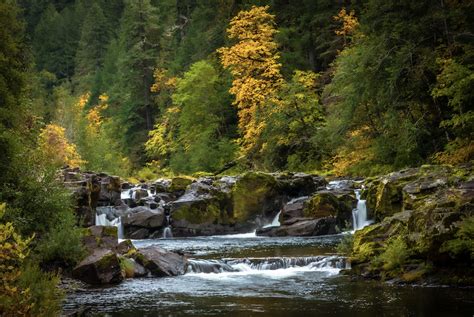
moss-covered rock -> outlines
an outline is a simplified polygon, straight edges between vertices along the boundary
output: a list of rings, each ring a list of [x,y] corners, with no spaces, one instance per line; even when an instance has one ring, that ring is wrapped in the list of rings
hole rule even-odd
[[[116,227],[106,226],[92,226],[84,229],[83,228],[82,243],[84,246],[86,251],[90,254],[99,249],[115,249],[118,243],[118,233]]]
[[[396,278],[405,281],[412,281],[438,274],[454,274],[450,281],[460,280],[453,276],[461,272],[473,272],[472,263],[474,256],[474,226],[469,225],[474,214],[474,186],[472,168],[469,164],[461,167],[437,166],[425,166],[402,173],[390,174],[379,179],[376,191],[376,213],[378,222],[355,233],[351,259],[356,272],[373,274],[380,278]],[[458,245],[462,251],[453,252]],[[368,190],[367,197],[368,201],[372,192]]]
[[[304,217],[315,218],[321,218],[330,216],[335,218],[338,225],[344,227],[352,221],[352,210],[357,206],[357,201],[353,195],[343,192],[320,191],[313,195],[309,200],[305,202],[303,212]]]
[[[276,179],[270,174],[254,172],[250,172],[243,175],[235,184],[232,191],[233,213],[234,221],[241,223],[252,219],[259,215],[267,216],[272,214],[279,210],[283,206],[284,197],[280,192],[278,188]]]
[[[186,189],[194,180],[193,178],[187,177],[181,176],[183,177],[175,177],[171,179],[171,183],[167,189],[170,192],[184,192]]]
[[[123,278],[119,260],[117,256],[113,251],[101,249],[98,249],[78,264],[73,271],[73,276],[78,279],[89,284],[99,285],[100,284],[112,284],[121,282]]]

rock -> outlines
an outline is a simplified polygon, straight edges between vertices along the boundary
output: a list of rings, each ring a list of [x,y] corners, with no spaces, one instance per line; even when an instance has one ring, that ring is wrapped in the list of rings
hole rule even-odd
[[[180,196],[193,181],[193,179],[192,178],[184,177],[174,177],[171,181],[170,185],[167,189],[168,192],[179,194]]]
[[[135,261],[147,269],[152,275],[160,277],[183,275],[185,271],[187,260],[184,256],[163,249],[158,247],[153,246],[151,247],[143,248],[138,250],[133,257]]]
[[[288,221],[289,220],[293,218],[300,218],[304,216],[304,209],[305,203],[311,198],[307,196],[303,196],[292,200],[286,204],[285,205],[282,210],[282,212],[280,216],[280,222]]]
[[[334,228],[335,228],[336,220],[334,217],[325,217],[327,218],[313,219],[297,219],[300,221],[291,222],[287,224],[282,225],[278,227],[272,227],[262,228],[257,230],[257,235],[260,236],[317,236],[322,235],[333,234],[337,233]]]
[[[97,285],[106,284],[112,284],[121,282],[123,278],[118,257],[115,253],[109,250],[100,249],[95,251],[78,264],[73,270],[73,276],[78,279],[89,284]]]
[[[236,182],[232,190],[233,216],[235,223],[242,223],[247,221],[256,219],[259,216],[269,218],[277,211],[281,209],[284,203],[288,199],[279,190],[277,181],[272,175],[263,173],[250,172],[245,174],[239,179]]]
[[[122,241],[115,247],[115,250],[118,254],[123,255],[137,250],[136,249],[131,240],[127,239]]]
[[[320,191],[313,195],[309,200],[304,203],[303,216],[306,217],[317,218],[334,217],[337,225],[341,228],[347,227],[352,221],[352,211],[357,205],[357,199],[354,197],[352,192],[348,193],[347,191],[331,191],[323,190],[325,191]]]
[[[102,175],[100,182],[100,193],[98,203],[101,206],[112,206],[120,203],[121,202],[120,198],[121,194],[121,182],[119,177],[115,176]]]
[[[136,207],[138,208],[131,209],[129,214],[128,214],[122,218],[122,223],[125,229],[129,227],[136,227],[157,229],[162,227],[164,225],[164,221],[165,217],[163,209],[158,209],[152,210],[148,208],[144,207]]]
[[[467,232],[474,222],[474,188],[468,184],[473,180],[472,166],[468,165],[455,167],[443,166],[423,166],[419,168],[406,170],[370,180],[369,189],[365,194],[377,195],[373,207],[377,216],[377,223],[355,232],[351,259],[353,270],[359,274],[378,278],[385,277],[403,280],[407,282],[418,279],[423,274],[438,274],[443,282],[460,281],[455,277],[461,272],[467,276],[474,274],[471,264],[473,244],[462,231]],[[390,266],[378,257],[387,250],[395,254],[403,253],[403,261]],[[402,240],[403,246],[396,249],[394,242],[397,238]],[[463,279],[464,283],[473,283],[474,279]],[[430,263],[430,271],[424,268],[425,263]],[[400,277],[400,272],[413,272]],[[412,277],[416,271],[416,279]]]
[[[92,226],[83,230],[82,243],[89,254],[93,253],[96,249],[107,249],[111,250],[116,248],[118,243],[118,233],[116,227],[106,226]]]
[[[129,278],[142,277],[147,275],[148,271],[141,265],[136,262],[133,258],[121,257],[119,258],[122,274],[125,278]]]
[[[324,188],[327,183],[323,177],[301,173],[291,173],[287,174],[274,174],[279,187],[282,193],[283,193],[289,197],[296,197],[307,196],[312,194],[318,190]]]

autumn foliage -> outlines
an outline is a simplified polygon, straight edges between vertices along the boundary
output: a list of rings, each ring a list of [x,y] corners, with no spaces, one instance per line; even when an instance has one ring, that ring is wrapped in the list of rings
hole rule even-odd
[[[261,7],[254,6],[249,10],[240,12],[231,21],[227,33],[229,38],[237,41],[233,46],[217,49],[221,57],[222,66],[230,70],[233,77],[233,81],[230,93],[236,96],[234,103],[238,108],[239,126],[242,136],[243,153],[247,153],[255,147],[258,137],[264,128],[265,124],[261,117],[263,108],[268,99],[279,89],[283,82],[280,72],[281,64],[278,63],[279,55],[277,51],[277,44],[274,37],[277,32],[275,25],[275,16],[268,13],[269,6]]]
[[[78,153],[74,144],[69,143],[65,135],[65,129],[59,125],[53,124],[49,124],[40,132],[39,139],[39,150],[45,159],[55,165],[61,166],[62,165],[68,165],[74,167],[81,166],[84,162]]]

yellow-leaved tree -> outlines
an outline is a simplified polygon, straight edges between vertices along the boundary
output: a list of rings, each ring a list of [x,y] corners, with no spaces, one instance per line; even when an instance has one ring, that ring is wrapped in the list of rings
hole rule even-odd
[[[233,82],[229,92],[235,96],[234,104],[238,107],[239,127],[242,136],[241,145],[243,154],[248,156],[258,151],[259,137],[265,126],[265,120],[264,107],[268,101],[281,86],[283,81],[280,71],[281,66],[278,62],[277,44],[274,39],[276,33],[275,22],[275,16],[268,12],[269,6],[260,7],[254,6],[249,10],[239,12],[231,21],[227,33],[229,38],[238,41],[232,46],[218,49],[222,65],[230,71],[233,77]]]
[[[31,300],[30,288],[20,288],[19,282],[22,272],[24,262],[29,252],[29,245],[33,237],[24,240],[15,230],[14,225],[10,222],[0,223],[0,314],[2,316],[32,316],[31,311],[33,307]],[[2,220],[5,210],[5,203],[0,204],[0,220]]]
[[[69,142],[66,137],[64,128],[56,124],[48,124],[41,130],[39,137],[38,146],[43,158],[54,165],[58,166],[67,165],[74,167],[78,167],[84,164],[84,163],[77,151],[76,145]]]

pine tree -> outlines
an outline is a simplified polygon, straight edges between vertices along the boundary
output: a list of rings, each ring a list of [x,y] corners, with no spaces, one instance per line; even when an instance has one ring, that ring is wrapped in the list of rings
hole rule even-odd
[[[95,78],[98,74],[99,70],[103,64],[104,58],[110,35],[107,22],[100,6],[96,2],[90,8],[82,27],[81,37],[75,59],[75,76],[82,90],[90,90]]]

